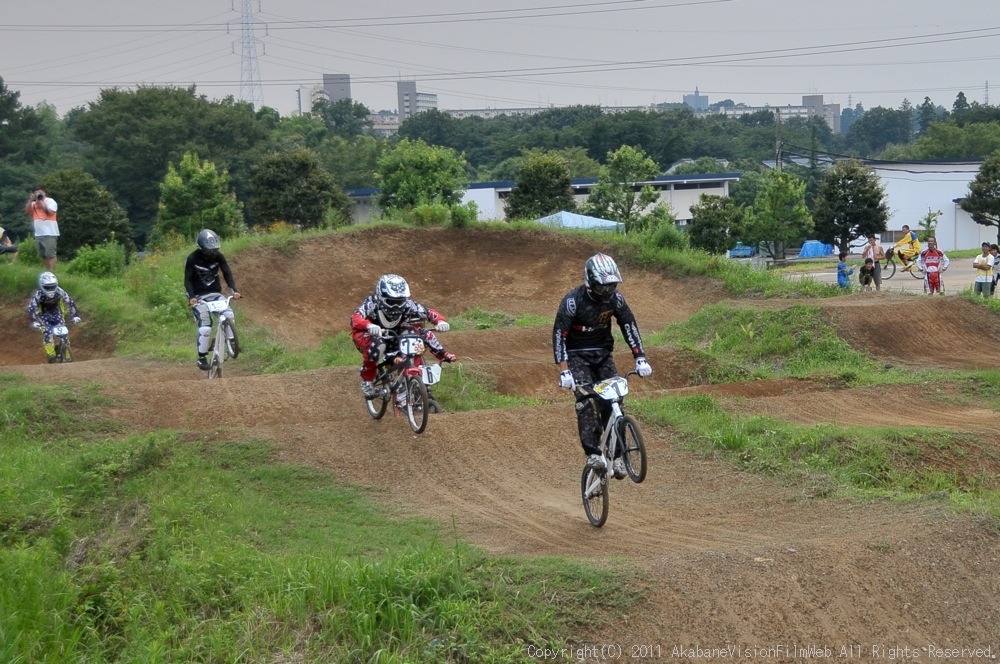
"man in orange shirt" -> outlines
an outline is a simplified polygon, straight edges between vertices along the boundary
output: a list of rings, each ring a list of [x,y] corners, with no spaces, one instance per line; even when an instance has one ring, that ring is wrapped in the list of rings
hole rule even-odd
[[[24,211],[32,218],[37,252],[43,263],[46,271],[53,271],[57,261],[57,241],[59,234],[57,219],[58,206],[55,200],[47,197],[43,187],[36,185],[32,189]]]

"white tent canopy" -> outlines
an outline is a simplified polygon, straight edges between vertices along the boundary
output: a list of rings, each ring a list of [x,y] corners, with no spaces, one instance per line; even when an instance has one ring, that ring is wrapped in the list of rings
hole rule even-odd
[[[609,232],[624,232],[624,224],[613,221],[565,211],[561,211],[554,214],[538,219],[537,223],[560,228],[578,229]]]

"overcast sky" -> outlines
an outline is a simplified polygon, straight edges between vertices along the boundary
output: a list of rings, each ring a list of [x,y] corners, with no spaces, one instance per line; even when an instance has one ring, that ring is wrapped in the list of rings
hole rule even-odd
[[[905,97],[918,106],[926,96],[949,110],[959,90],[971,101],[1000,103],[1000,76],[994,76],[995,91],[987,89],[990,75],[1000,65],[1000,0],[625,0],[508,0],[263,0],[251,2],[254,41],[242,39],[243,0],[2,0],[0,7],[0,73],[9,89],[20,92],[23,106],[46,101],[63,113],[97,99],[101,88],[146,84],[190,86],[211,99],[244,96],[243,43],[255,44],[262,102],[286,115],[299,110],[298,89],[308,110],[308,87],[321,82],[323,73],[350,74],[353,98],[373,110],[396,110],[396,80],[416,80],[419,92],[437,93],[439,109],[532,107],[589,104],[624,106],[676,102],[697,89],[713,103],[727,98],[754,105],[799,105],[804,94],[822,94],[828,104],[898,107]]]

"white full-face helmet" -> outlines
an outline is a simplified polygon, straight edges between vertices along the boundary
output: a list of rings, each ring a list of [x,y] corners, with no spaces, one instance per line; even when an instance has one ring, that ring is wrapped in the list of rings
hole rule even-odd
[[[58,280],[54,273],[46,271],[40,274],[38,278],[38,287],[43,293],[45,300],[51,300],[58,298]]]
[[[389,327],[394,327],[399,324],[406,307],[406,303],[410,296],[410,290],[408,284],[404,278],[396,274],[387,274],[380,277],[375,288],[374,294],[381,325]]]
[[[614,260],[606,254],[598,253],[588,259],[585,266],[584,275],[584,281],[591,298],[598,302],[609,303],[616,291],[617,285],[623,281],[618,268]]]

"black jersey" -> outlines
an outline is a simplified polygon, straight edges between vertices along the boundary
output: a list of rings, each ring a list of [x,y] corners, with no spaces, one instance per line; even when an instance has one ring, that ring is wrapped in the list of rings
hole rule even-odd
[[[622,295],[616,292],[608,303],[600,303],[591,298],[585,285],[580,285],[565,296],[560,304],[555,320],[553,331],[553,347],[556,364],[567,360],[570,353],[592,356],[592,361],[600,361],[613,350],[612,318],[616,319],[626,342],[635,358],[644,354],[641,337],[635,318]]]
[[[238,291],[236,284],[229,266],[225,258],[220,252],[213,257],[207,257],[199,250],[194,250],[187,258],[185,265],[185,288],[189,298],[194,298],[211,293],[221,293],[222,289],[218,274],[220,269],[227,285],[234,292]]]

